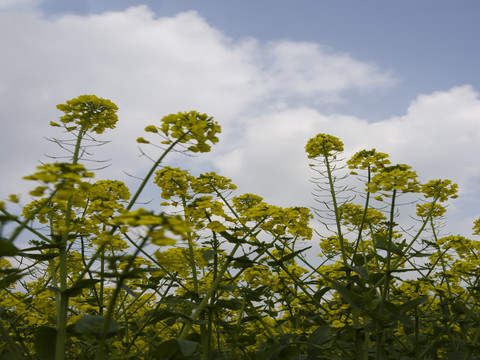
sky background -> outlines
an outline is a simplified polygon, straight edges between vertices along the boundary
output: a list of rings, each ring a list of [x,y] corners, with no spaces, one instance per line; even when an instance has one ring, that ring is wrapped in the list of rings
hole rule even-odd
[[[0,196],[4,198],[11,193],[26,193],[35,185],[19,179],[33,171],[40,161],[49,161],[44,155],[61,156],[62,152],[43,137],[63,137],[60,131],[47,125],[62,115],[54,106],[79,95],[91,94],[110,99],[118,105],[120,119],[116,129],[101,137],[113,141],[96,152],[96,159],[109,159],[112,166],[97,173],[97,177],[125,180],[133,190],[136,182],[124,173],[142,177],[149,165],[148,159],[140,156],[135,138],[145,135],[143,128],[171,113],[194,110],[211,115],[222,127],[220,142],[211,153],[192,158],[174,156],[166,163],[188,169],[194,174],[213,170],[232,179],[241,192],[256,193],[272,204],[283,206],[313,206],[311,174],[304,149],[306,141],[318,133],[329,133],[342,139],[347,159],[358,150],[375,148],[391,155],[392,162],[410,164],[423,180],[446,178],[458,183],[461,191],[460,198],[449,203],[449,232],[471,236],[472,221],[480,216],[480,97],[479,62],[480,2],[476,0],[370,0],[236,1],[214,0],[195,1],[59,0],[0,0],[0,117],[2,126],[0,149],[2,171]],[[158,193],[151,186],[141,200],[156,205]],[[28,195],[23,195],[22,204],[29,201]]]

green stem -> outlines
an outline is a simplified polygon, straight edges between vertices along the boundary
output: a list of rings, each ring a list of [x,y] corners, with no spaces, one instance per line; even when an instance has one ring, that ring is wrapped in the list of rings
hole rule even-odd
[[[66,293],[67,287],[67,279],[68,275],[67,266],[67,251],[66,249],[69,238],[72,206],[72,197],[70,196],[67,201],[65,217],[65,229],[62,235],[61,243],[59,247],[60,302],[60,306],[57,310],[57,334],[56,345],[55,360],[64,360],[66,355],[66,336],[68,312],[68,300],[69,295]],[[86,122],[83,122],[78,134],[71,164],[76,165],[78,162],[82,139],[85,133]]]
[[[101,334],[99,342],[96,349],[95,360],[102,360],[104,356],[105,344],[107,338],[108,332],[112,319],[115,308],[116,301],[119,295],[122,288],[123,283],[138,254],[147,241],[149,237],[145,236],[142,240],[141,244],[137,248],[135,252],[130,258],[118,280],[116,286],[112,295],[110,299],[106,314],[104,320],[103,328]]]
[[[179,339],[185,339],[189,332],[192,327],[193,323],[194,322],[199,319],[201,313],[208,303],[209,300],[213,295],[216,291],[220,283],[223,278],[224,273],[226,272],[235,253],[238,249],[240,247],[240,243],[236,243],[234,247],[230,253],[227,260],[220,270],[217,277],[216,277],[209,290],[205,296],[192,315],[191,319],[192,321],[186,324],[178,338]]]

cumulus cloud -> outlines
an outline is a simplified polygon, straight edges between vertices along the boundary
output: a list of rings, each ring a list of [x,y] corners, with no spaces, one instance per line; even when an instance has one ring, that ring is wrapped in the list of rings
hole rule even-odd
[[[143,127],[169,113],[194,109],[214,115],[222,124],[235,127],[236,118],[256,108],[267,109],[289,97],[308,96],[322,94],[337,98],[343,90],[387,84],[391,78],[390,74],[370,65],[355,60],[348,55],[328,52],[316,44],[281,41],[262,45],[254,39],[232,40],[210,25],[195,11],[185,12],[172,17],[158,17],[145,6],[135,6],[124,11],[85,16],[69,14],[49,18],[39,13],[11,11],[0,12],[0,44],[4,55],[0,59],[0,82],[1,114],[3,121],[2,163],[13,180],[32,169],[32,159],[41,159],[43,153],[55,154],[56,149],[46,145],[39,135],[52,133],[47,124],[59,116],[54,105],[82,94],[93,94],[112,99],[119,107],[121,120],[114,136],[116,141],[110,146],[112,160],[122,159],[130,172],[136,164],[137,149],[134,140]],[[17,185],[15,179],[7,185]]]
[[[343,101],[345,92],[384,89],[395,84],[398,78],[391,72],[312,42],[296,42],[283,40],[261,43],[254,39],[233,40],[210,25],[196,11],[184,12],[172,17],[157,17],[147,6],[136,6],[123,11],[84,16],[68,14],[49,18],[37,12],[13,10],[7,6],[9,0],[0,3],[0,45],[4,55],[0,59],[0,113],[3,128],[0,152],[4,175],[0,181],[4,193],[25,191],[26,185],[17,181],[21,176],[31,172],[37,159],[45,160],[43,153],[58,154],[57,150],[41,138],[53,133],[47,124],[60,116],[54,105],[82,94],[93,94],[111,99],[119,106],[120,123],[110,136],[113,141],[98,158],[111,158],[114,165],[106,174],[116,178],[125,170],[138,175],[147,163],[139,163],[135,137],[142,135],[142,129],[169,113],[194,109],[214,116],[223,127],[222,142],[214,150],[210,158],[188,163],[188,167],[212,167],[233,178],[243,191],[255,192],[280,205],[307,204],[311,201],[308,164],[303,148],[309,138],[320,132],[330,133],[343,139],[347,155],[363,148],[373,148],[390,153],[396,162],[408,163],[421,170],[421,176],[450,178],[466,185],[479,173],[474,157],[478,150],[480,104],[477,91],[467,86],[419,96],[402,116],[389,118],[374,124],[354,116],[321,113],[319,104]]]
[[[265,196],[268,200],[283,204],[314,205],[310,194],[314,186],[307,181],[313,174],[309,169],[304,147],[308,139],[319,133],[326,133],[339,137],[345,144],[344,154],[347,159],[359,150],[375,148],[390,155],[393,163],[405,163],[413,167],[419,175],[422,182],[432,179],[450,179],[459,184],[464,199],[478,192],[479,188],[480,166],[476,157],[480,152],[480,101],[478,92],[470,86],[466,85],[443,91],[418,96],[410,105],[405,115],[374,123],[356,117],[339,114],[326,115],[310,108],[287,109],[246,120],[248,130],[244,133],[241,146],[228,153],[219,154],[214,161],[222,171],[237,181],[242,188]],[[461,224],[463,231],[470,231],[472,216],[478,216],[478,206],[463,200],[463,206],[469,206],[470,217]],[[458,209],[453,201],[453,210]]]
[[[381,70],[373,64],[364,63],[356,60],[348,54],[329,51],[329,49],[311,42],[274,41],[267,45],[265,51],[268,61],[264,72],[270,93],[287,97],[305,97],[313,99],[318,98],[331,101],[340,101],[340,92],[350,89],[369,89],[381,87],[388,87],[394,84],[397,80],[393,74]]]

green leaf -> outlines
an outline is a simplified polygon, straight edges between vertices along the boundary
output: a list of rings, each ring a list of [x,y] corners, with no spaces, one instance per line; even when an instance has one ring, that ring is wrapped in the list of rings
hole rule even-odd
[[[320,326],[311,333],[308,340],[308,343],[319,345],[320,345],[327,342],[336,334],[335,330],[328,326]]]
[[[89,288],[93,286],[101,280],[98,279],[85,279],[78,281],[75,285],[65,290],[64,293],[70,297],[73,297],[79,295],[85,288]]]
[[[361,296],[352,291],[348,289],[342,284],[338,282],[334,281],[332,281],[332,288],[338,292],[352,307],[360,311],[365,311],[363,300]]]
[[[17,281],[18,280],[24,276],[21,274],[9,274],[11,275],[3,276],[0,280],[0,289],[2,289],[6,288]]]
[[[244,243],[247,242],[243,239],[239,239],[235,237],[226,231],[223,231],[219,233],[229,242],[232,243]]]
[[[105,316],[97,315],[83,315],[75,324],[74,329],[76,333],[81,334],[90,334],[100,337],[103,331],[104,324],[106,320]],[[117,332],[119,328],[119,324],[111,320],[110,320],[107,332],[107,336],[113,336]]]
[[[42,254],[30,254],[23,252],[20,255],[24,257],[40,261],[49,260],[58,257],[59,255],[58,253]]]
[[[154,352],[155,354],[155,358],[159,360],[184,360],[193,355],[199,343],[193,341],[180,339],[172,339],[164,342],[157,346]]]
[[[130,295],[135,298],[138,298],[138,295],[131,289],[127,285],[122,283],[122,289],[123,289]]]
[[[235,290],[239,287],[235,284],[228,284],[226,285],[220,285],[218,288],[219,291],[225,291],[230,292]]]
[[[388,250],[388,239],[383,235],[377,235],[376,239],[375,246],[377,249]],[[405,241],[398,245],[393,243],[391,240],[390,245],[390,251],[395,254],[401,256],[405,255],[404,254],[403,249],[405,245]]]
[[[286,255],[281,258],[277,260],[268,262],[268,265],[273,266],[278,266],[288,261],[289,260],[294,258],[299,254],[311,248],[311,246],[308,247]]]
[[[152,317],[150,321],[151,326],[152,325],[158,322],[169,318],[173,318],[177,319],[181,314],[172,311],[167,309],[159,309],[161,310],[156,310],[152,315],[152,311],[147,314],[153,316]]]
[[[0,238],[0,257],[9,256],[13,256],[17,255],[19,251],[12,243],[7,240],[3,238]]]
[[[215,250],[207,249],[209,250],[205,250],[202,254],[202,258],[207,262],[209,262],[215,255],[216,251]]]
[[[330,287],[326,287],[317,291],[313,296],[313,298],[319,302],[322,298],[331,288]]]
[[[233,264],[231,265],[235,268],[240,269],[245,269],[249,267],[251,267],[255,265],[255,261],[252,260],[245,255],[237,258],[233,258],[229,257],[227,258],[230,259],[234,260]]]
[[[45,326],[41,326],[35,330],[34,336],[35,342],[35,347],[39,360],[55,360],[55,354],[56,340],[57,330],[54,328]]]
[[[178,344],[180,348],[180,350],[184,356],[188,356],[193,355],[198,345],[198,343],[191,341],[187,340],[177,339]]]
[[[348,268],[354,272],[360,275],[363,279],[367,280],[369,279],[369,275],[367,270],[365,266],[357,266],[347,265]]]
[[[242,302],[236,299],[228,299],[230,300],[218,299],[214,305],[219,307],[222,308],[226,308],[232,310],[240,310],[242,307]]]

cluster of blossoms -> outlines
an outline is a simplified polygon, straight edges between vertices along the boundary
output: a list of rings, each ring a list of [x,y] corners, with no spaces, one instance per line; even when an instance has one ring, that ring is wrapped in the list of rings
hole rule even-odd
[[[446,208],[436,203],[457,197],[457,185],[447,180],[433,180],[421,185],[415,172],[405,164],[391,165],[388,155],[372,149],[358,152],[346,163],[351,170],[366,170],[366,193],[364,206],[352,203],[353,197],[336,196],[338,176],[332,175],[340,161],[335,157],[345,149],[341,140],[328,134],[320,134],[309,140],[305,148],[309,159],[323,157],[329,186],[326,192],[333,200],[324,202],[335,225],[330,233],[319,240],[320,252],[327,257],[318,267],[309,262],[309,248],[297,249],[315,235],[309,224],[313,217],[309,209],[302,207],[280,207],[267,204],[262,197],[250,193],[234,196],[235,187],[231,180],[214,172],[194,176],[181,168],[165,166],[157,170],[164,156],[176,145],[193,153],[206,152],[218,141],[219,126],[210,116],[194,112],[164,116],[159,126],[146,126],[145,131],[162,137],[168,148],[151,169],[144,182],[152,175],[164,201],[161,205],[175,207],[172,213],[133,209],[139,190],[132,198],[129,190],[121,181],[107,180],[89,182],[93,174],[80,165],[75,152],[71,162],[41,165],[38,172],[25,178],[43,183],[30,194],[40,197],[50,188],[50,197],[34,201],[24,207],[23,217],[48,225],[47,236],[28,224],[26,228],[43,240],[30,243],[34,247],[20,250],[1,238],[0,279],[4,286],[0,290],[0,356],[13,353],[1,341],[8,339],[34,355],[45,327],[51,336],[60,338],[63,319],[66,354],[73,358],[93,358],[93,351],[111,358],[160,358],[167,352],[171,358],[191,359],[202,353],[202,357],[234,358],[369,358],[376,347],[376,358],[389,358],[388,351],[392,348],[396,358],[413,358],[412,344],[431,350],[418,339],[426,339],[436,346],[432,358],[446,352],[439,334],[459,337],[453,343],[475,350],[479,316],[470,309],[478,308],[477,292],[480,263],[480,243],[457,235],[438,238],[433,219],[444,215]],[[117,107],[108,100],[85,94],[57,107],[66,114],[60,119],[67,131],[78,131],[77,151],[85,131],[100,133],[115,126]],[[384,214],[385,208],[372,208],[369,193],[395,197],[401,193],[421,193],[430,201],[417,206],[417,213],[424,225],[431,224],[433,234],[422,250],[415,249],[418,236],[411,236],[396,224],[393,200],[389,220]],[[33,282],[15,282],[24,275],[2,256],[11,253],[37,263],[21,269],[37,277]],[[100,329],[108,317],[115,331]],[[145,247],[150,244],[164,246],[150,254]],[[401,279],[404,271],[409,275],[416,271],[418,279]],[[418,266],[414,258],[426,255],[429,259]],[[474,225],[475,234],[480,234],[479,218]],[[15,291],[18,284],[24,286],[25,292]],[[141,137],[139,143],[150,142]],[[10,201],[19,201],[13,194]]]
[[[65,126],[68,131],[78,130],[82,129],[84,131],[92,131],[98,134],[103,133],[107,128],[114,129],[119,117],[115,114],[118,108],[114,103],[107,99],[99,98],[94,95],[83,95],[71,100],[66,101],[66,103],[57,105],[57,109],[62,111],[66,114],[59,119]],[[54,122],[50,122],[51,126],[61,126]]]
[[[92,178],[94,174],[86,170],[82,164],[60,163],[48,163],[37,167],[38,171],[31,175],[25,177],[22,179],[38,181],[45,184],[37,187],[29,194],[33,196],[43,196],[44,192],[48,189],[48,185],[52,184],[57,192],[56,195],[58,198],[67,199],[71,196],[75,186],[83,186],[83,191],[87,185],[82,179],[85,178]]]
[[[375,148],[371,150],[362,150],[356,153],[352,158],[347,161],[347,163],[350,169],[359,169],[363,170],[367,169],[373,172],[377,172],[382,170],[386,166],[391,164],[390,160],[388,159],[389,155],[384,153],[377,152]],[[354,171],[352,174],[356,174]]]
[[[364,209],[361,205],[357,205],[352,203],[346,203],[339,206],[337,213],[340,221],[342,221],[344,225],[351,225],[359,228],[363,225],[362,229],[365,229],[372,225],[376,225],[383,221],[386,221],[386,217],[378,210],[371,208]]]
[[[371,193],[375,193],[379,191],[389,192],[393,190],[399,190],[405,193],[408,192],[418,192],[420,189],[420,185],[417,180],[417,175],[415,171],[412,171],[410,166],[403,164],[398,164],[396,165],[383,167],[381,171],[375,174],[367,185],[367,191]]]
[[[422,186],[422,192],[426,198],[432,198],[442,202],[446,201],[450,198],[454,199],[458,197],[457,193],[458,189],[458,184],[453,184],[451,180],[431,180]]]
[[[125,212],[113,218],[110,222],[114,225],[123,227],[124,231],[128,228],[146,227],[148,229],[144,237],[149,238],[153,244],[161,246],[172,245],[176,244],[176,239],[169,234],[179,236],[187,241],[190,237],[191,230],[182,217],[178,216],[166,215],[165,213],[155,214],[152,212],[141,208],[136,210]]]
[[[214,144],[219,141],[217,134],[221,133],[221,128],[212,118],[205,114],[201,114],[195,111],[190,112],[181,112],[177,114],[172,114],[162,118],[160,128],[154,125],[150,125],[145,128],[145,132],[156,133],[162,133],[166,140],[160,142],[163,144],[169,144],[173,143],[175,139],[182,144],[189,144],[188,151],[205,153],[210,151],[211,147],[207,142]],[[140,136],[137,140],[138,143],[149,143],[149,141]]]
[[[307,239],[311,239],[313,231],[308,225],[310,220],[313,216],[307,208],[300,207],[282,208],[265,203],[261,197],[253,194],[245,194],[232,199],[233,206],[235,210],[240,217],[239,221],[244,224],[248,221],[255,221],[260,223],[260,228],[266,231],[280,236],[284,235],[288,232],[289,234]]]
[[[329,157],[344,150],[343,142],[339,138],[326,134],[322,133],[311,139],[307,143],[305,147],[309,159],[314,158],[321,156],[325,157]]]

